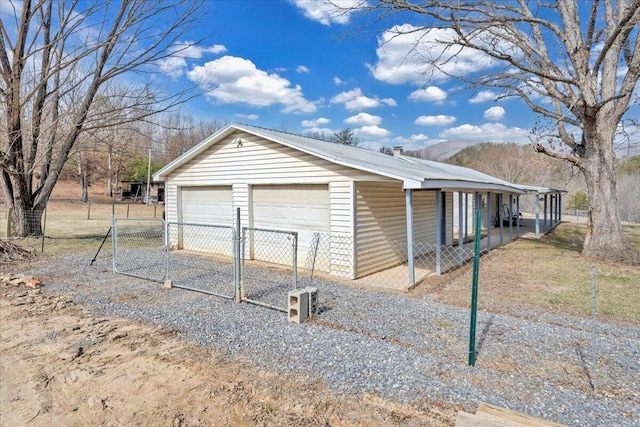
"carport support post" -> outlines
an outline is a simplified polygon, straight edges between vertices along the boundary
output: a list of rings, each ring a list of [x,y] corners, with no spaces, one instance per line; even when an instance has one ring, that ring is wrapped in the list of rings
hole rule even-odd
[[[513,195],[509,194],[509,216],[510,214],[509,223],[509,241],[513,241],[513,226],[512,228],[514,215],[513,212]]]
[[[487,234],[488,232],[487,239],[487,248],[490,252],[491,248],[491,236],[492,232],[491,213],[491,192],[487,192]]]
[[[413,210],[412,189],[405,189],[406,211],[407,240],[407,246],[409,285],[415,284],[414,258],[413,253]]]
[[[558,222],[561,222],[562,220],[562,194],[559,193],[558,196]]]
[[[520,237],[520,197],[519,195],[516,199],[516,206],[517,214],[516,219],[517,223],[517,237]]]
[[[539,238],[540,236],[540,197],[539,193],[536,192],[535,205],[535,234],[536,238]]]
[[[458,196],[458,242],[459,264],[462,265],[463,263],[463,222],[463,210],[462,212],[463,204],[463,193],[459,191]]]
[[[503,195],[501,192],[499,195],[498,193],[499,206],[498,210],[499,220],[500,246],[504,245],[503,228],[504,213],[503,206]]]
[[[543,224],[545,228],[548,226],[548,218],[547,211],[548,199],[548,195],[546,194],[544,195],[543,206],[543,215],[544,221],[543,219]]]
[[[469,194],[465,192],[464,197],[465,201],[464,202],[464,207],[465,205],[464,212],[464,242],[468,242],[468,202]]]
[[[441,225],[442,215],[441,211],[442,207],[441,194],[443,193],[439,190],[436,190],[436,274],[441,274],[441,248],[442,234]]]

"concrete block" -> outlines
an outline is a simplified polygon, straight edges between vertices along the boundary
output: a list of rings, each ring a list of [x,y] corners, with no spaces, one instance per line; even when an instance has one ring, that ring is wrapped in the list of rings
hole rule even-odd
[[[288,294],[288,321],[299,324],[303,323],[309,317],[309,293],[304,289],[300,289],[298,290],[290,291]]]
[[[309,296],[309,315],[310,317],[315,316],[318,314],[318,289],[314,287],[307,287],[304,289],[308,292]]]

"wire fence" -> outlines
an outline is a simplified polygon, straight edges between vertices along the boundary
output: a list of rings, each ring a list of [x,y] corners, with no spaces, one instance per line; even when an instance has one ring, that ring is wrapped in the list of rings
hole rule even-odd
[[[113,221],[112,232],[114,245],[113,258],[114,272],[157,282],[163,282],[166,277],[166,254],[164,220],[151,218],[118,218]]]
[[[160,204],[118,203],[98,203],[92,202],[86,203],[58,200],[50,200],[43,210],[26,211],[24,222],[15,216],[12,210],[6,209],[0,209],[0,237],[7,238],[18,243],[24,248],[35,252],[54,253],[87,249],[95,247],[95,242],[102,240],[111,227],[112,217],[123,218],[164,218],[164,205]],[[101,252],[101,256],[110,249],[110,242],[105,242],[105,252]],[[31,232],[21,233],[25,229]]]
[[[230,299],[235,297],[237,276],[237,267],[238,261],[236,251],[236,233],[234,228],[229,226],[182,223],[171,222],[167,224],[166,239],[168,247],[167,256],[167,279],[171,281],[171,286],[201,292]]]
[[[297,275],[298,237],[297,233],[293,232],[243,227],[242,232],[242,242],[241,259],[242,265],[241,300],[282,311],[287,311],[287,293],[297,288],[298,279]]]

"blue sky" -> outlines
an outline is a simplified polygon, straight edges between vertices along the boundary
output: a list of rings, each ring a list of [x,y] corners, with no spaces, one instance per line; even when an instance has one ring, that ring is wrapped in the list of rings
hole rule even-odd
[[[195,97],[179,108],[184,112],[200,119],[241,122],[281,130],[332,134],[346,128],[352,129],[363,146],[374,149],[402,145],[406,149],[416,150],[443,141],[509,142],[528,143],[537,118],[523,102],[515,98],[497,100],[498,93],[490,90],[466,90],[461,82],[447,76],[446,71],[472,80],[499,70],[497,63],[481,53],[467,49],[452,54],[434,40],[452,40],[451,30],[433,29],[427,33],[411,25],[428,25],[422,16],[397,15],[371,26],[361,25],[372,16],[339,13],[325,0],[206,0],[199,25],[187,34],[182,34],[171,47],[171,55],[136,77],[124,76],[127,83],[145,85],[151,70],[153,82],[168,93],[190,85],[195,88]],[[9,35],[16,32],[16,17],[22,5],[22,0],[0,1],[0,15]],[[424,62],[436,55],[445,71],[425,74]],[[638,117],[638,89],[627,117]],[[333,0],[345,7],[363,0]],[[77,34],[87,34],[96,28],[89,27]],[[501,44],[500,49],[509,52],[512,46]],[[548,100],[534,99],[539,103],[549,107]],[[600,47],[594,45],[591,54],[596,56]],[[635,126],[635,140],[640,132]]]
[[[248,123],[269,128],[301,132],[309,130],[331,133],[347,128],[353,129],[363,145],[372,148],[401,145],[408,149],[416,149],[447,140],[499,141],[527,143],[534,116],[520,101],[495,102],[495,93],[488,91],[464,92],[459,82],[440,76],[424,77],[419,66],[406,58],[408,40],[398,40],[382,45],[384,33],[391,25],[359,31],[356,16],[332,16],[324,12],[319,1],[207,1],[206,24],[185,43],[205,37],[203,43],[182,52],[161,65],[160,70],[171,83],[190,82],[198,84],[201,95],[184,106],[183,110],[198,117]],[[470,74],[486,67],[481,58],[470,54],[455,65],[469,67]]]

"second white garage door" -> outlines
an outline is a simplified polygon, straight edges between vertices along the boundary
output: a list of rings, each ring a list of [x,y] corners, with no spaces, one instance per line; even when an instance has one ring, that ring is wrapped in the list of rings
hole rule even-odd
[[[253,207],[253,219],[254,227],[298,232],[298,265],[303,268],[307,257],[309,248],[312,242],[314,232],[328,233],[330,229],[330,218],[328,185],[261,185],[252,187]],[[255,255],[257,259],[265,259],[266,254],[261,254],[257,251]]]

